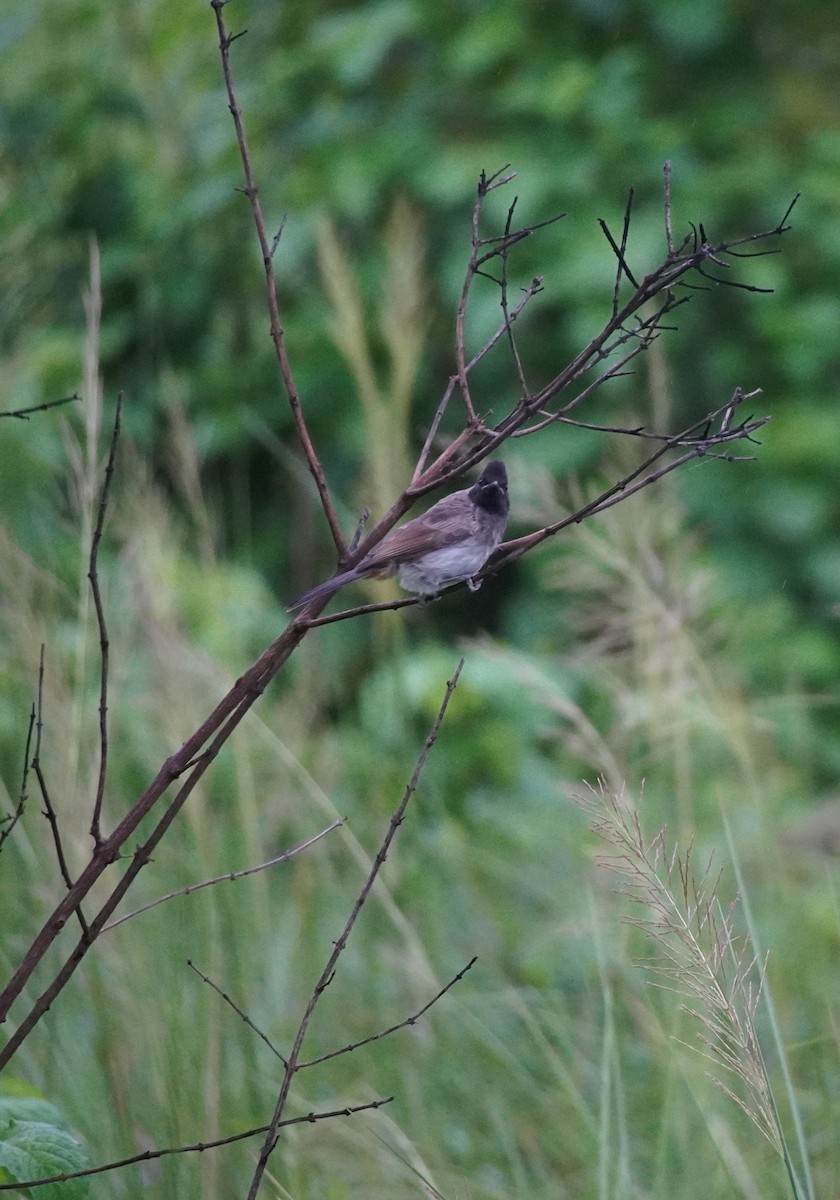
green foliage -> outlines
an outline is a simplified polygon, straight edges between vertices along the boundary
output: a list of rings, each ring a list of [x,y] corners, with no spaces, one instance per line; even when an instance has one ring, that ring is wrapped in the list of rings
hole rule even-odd
[[[270,1052],[183,964],[192,957],[283,1050],[364,877],[461,651],[468,664],[396,847],[320,1011],[307,1051],[322,1054],[415,1012],[477,952],[477,967],[415,1027],[298,1077],[294,1113],[395,1093],[396,1103],[374,1115],[284,1131],[278,1194],[407,1198],[421,1189],[405,1160],[443,1192],[472,1199],[787,1194],[765,1148],[670,1038],[692,1036],[677,1004],[645,987],[632,959],[646,953],[592,865],[592,839],[567,796],[585,778],[644,785],[646,818],[704,854],[721,849],[724,805],[763,942],[821,1195],[832,1188],[840,1070],[830,1021],[837,939],[835,863],[809,825],[811,808],[840,770],[836,442],[833,410],[840,133],[832,99],[835,8],[584,0],[572,5],[422,1],[277,5],[237,0],[225,15],[250,33],[234,43],[234,62],[267,214],[275,229],[287,217],[277,254],[284,322],[302,401],[349,531],[366,503],[380,511],[399,485],[452,369],[452,324],[468,249],[469,209],[479,171],[513,162],[523,220],[569,212],[553,231],[521,245],[513,285],[546,275],[546,290],[518,333],[530,380],[543,381],[598,329],[609,309],[615,267],[596,220],[619,226],[628,185],[636,189],[629,261],[640,274],[662,254],[660,165],[673,159],[676,234],[701,220],[711,237],[774,225],[797,189],[805,192],[781,256],[744,262],[741,278],[776,291],[769,297],[718,288],[679,310],[680,332],[600,403],[608,424],[685,423],[725,400],[735,385],[763,387],[773,419],[754,465],[703,464],[543,549],[481,589],[418,612],[312,634],[204,780],[140,879],[129,906],[266,859],[346,815],[348,825],[284,867],[173,899],[109,932],[25,1047],[24,1070],[104,1159],[223,1135],[265,1121],[279,1073]],[[126,389],[126,429],[101,564],[112,649],[108,823],[118,820],[165,758],[286,621],[282,603],[330,570],[331,551],[295,446],[269,343],[262,286],[206,7],[43,2],[0,19],[5,68],[0,80],[0,377],[6,409],[51,400],[80,388],[91,233],[102,250],[103,315],[99,349],[108,417],[116,389]],[[18,802],[25,727],[45,642],[44,759],[74,871],[84,859],[96,767],[98,662],[84,571],[103,440],[89,368],[82,406],[0,426],[0,768],[5,813]],[[506,448],[518,534],[627,468],[620,450],[589,431],[559,430]],[[58,896],[49,835],[31,796],[3,856],[3,976]],[[250,1143],[109,1175],[109,1195],[192,1198],[240,1193],[253,1161]],[[499,409],[516,391],[515,373],[503,348],[475,379],[480,408]],[[470,302],[473,347],[498,323],[498,294],[488,283]],[[64,1127],[41,1110],[18,1119]]]
[[[0,1182],[10,1183],[84,1170],[91,1165],[86,1149],[67,1129],[58,1108],[39,1097],[25,1093],[32,1090],[11,1085],[0,1092]],[[84,1178],[43,1186],[38,1192],[48,1200],[82,1200],[89,1192],[89,1180]]]
[[[518,634],[466,635],[464,676],[383,876],[322,1003],[305,1052],[324,1054],[414,1013],[476,953],[479,961],[465,979],[413,1028],[299,1075],[291,1111],[296,1114],[391,1094],[398,1098],[378,1115],[284,1131],[281,1182],[291,1195],[414,1196],[420,1186],[395,1151],[448,1194],[476,1197],[596,1195],[598,1178],[624,1178],[628,1190],[695,1200],[745,1177],[766,1196],[785,1196],[783,1181],[738,1114],[669,1038],[693,1036],[674,1002],[647,988],[632,960],[648,953],[640,939],[621,928],[616,902],[593,868],[591,835],[567,795],[585,778],[645,779],[644,817],[650,828],[665,820],[682,844],[695,837],[695,859],[723,846],[719,803],[726,805],[763,942],[772,947],[771,979],[821,1187],[832,1163],[817,1147],[836,1119],[837,1055],[822,1014],[832,983],[832,881],[804,840],[790,841],[789,824],[809,808],[802,794],[815,730],[797,695],[745,694],[741,642],[720,577],[688,537],[675,489],[654,490],[568,537],[562,560],[548,555],[531,574],[555,605],[553,622],[502,621]],[[243,726],[141,876],[127,910],[180,887],[258,863],[345,815],[348,825],[284,867],[173,899],[107,933],[26,1047],[27,1076],[61,1103],[103,1162],[145,1149],[209,1139],[262,1123],[274,1094],[278,1069],[268,1050],[184,964],[189,957],[237,1002],[282,1051],[371,861],[456,662],[457,648],[417,624],[383,657],[372,647],[347,659],[360,678],[332,683],[331,643],[314,639]],[[191,531],[207,525],[197,506],[184,530],[156,484],[128,460],[122,464],[103,574],[112,647],[110,819],[125,810],[176,741],[195,725],[283,616],[255,573],[217,560],[207,546],[199,570]],[[97,740],[95,644],[70,636],[75,601],[20,551],[6,578],[7,707],[3,775],[13,796],[19,780],[21,731],[39,638],[47,638],[44,763],[74,863],[83,855]],[[1,858],[9,938],[1,949],[4,973],[45,909],[51,845],[33,798]],[[143,1169],[144,1193],[188,1199],[240,1190],[252,1163],[249,1145],[167,1159]],[[140,1167],[108,1177],[114,1194],[135,1194]],[[554,503],[532,470],[531,505]],[[788,738],[777,751],[769,731],[779,728]],[[69,1095],[61,1080],[85,1081]]]
[[[681,417],[721,402],[736,384],[762,387],[779,425],[767,444],[787,448],[770,485],[805,474],[824,497],[825,521],[790,545],[785,506],[738,478],[726,509],[709,507],[710,489],[686,491],[721,552],[735,540],[745,559],[731,573],[766,596],[786,586],[827,627],[837,583],[836,501],[826,424],[832,421],[834,281],[840,267],[836,180],[840,132],[831,102],[833,7],[819,3],[802,22],[785,5],[759,13],[729,0],[701,6],[624,2],[552,6],[377,1],[352,5],[242,5],[228,11],[250,33],[235,44],[235,66],[267,211],[275,226],[287,215],[279,257],[286,325],[302,394],[331,478],[349,496],[348,482],[365,476],[365,429],[347,400],[347,369],[329,345],[314,250],[319,217],[329,213],[354,254],[363,293],[378,298],[384,265],[375,250],[396,194],[406,195],[425,220],[432,278],[427,303],[433,336],[415,381],[411,431],[424,427],[451,367],[451,323],[465,257],[469,202],[479,171],[511,161],[519,173],[520,209],[527,220],[565,209],[570,214],[557,230],[520,248],[518,279],[545,274],[547,293],[520,336],[534,380],[578,349],[603,318],[614,264],[594,218],[617,223],[628,186],[636,187],[636,220],[629,258],[638,272],[662,246],[659,175],[664,158],[674,160],[675,230],[701,220],[711,236],[774,224],[797,189],[804,193],[785,255],[743,265],[750,281],[777,288],[773,298],[723,292],[694,298],[670,347]],[[302,514],[305,484],[289,470],[288,456],[254,444],[252,419],[287,440],[290,420],[278,396],[247,215],[215,57],[210,9],[147,3],[130,16],[72,0],[60,6],[31,4],[24,19],[7,16],[1,28],[8,66],[1,83],[4,206],[0,220],[5,396],[37,402],[72,390],[89,235],[103,247],[104,299],[103,357],[107,389],[126,388],[128,428],[150,449],[161,449],[173,394],[199,426],[200,457],[232,552],[256,559],[276,584],[292,571],[313,579],[329,560],[277,533],[277,513]],[[482,404],[511,391],[513,376],[501,354],[483,380]],[[489,289],[472,311],[475,343],[496,318],[496,298]],[[26,438],[22,469],[34,472],[41,433]],[[760,571],[747,551],[758,538],[768,551]]]

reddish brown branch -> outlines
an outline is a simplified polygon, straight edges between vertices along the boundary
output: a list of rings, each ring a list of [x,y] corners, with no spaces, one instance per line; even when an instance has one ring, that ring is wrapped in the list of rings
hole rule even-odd
[[[100,646],[100,682],[99,715],[100,757],[96,793],[90,831],[96,847],[101,843],[101,813],[107,774],[108,744],[108,730],[107,713],[110,647],[98,573],[98,556],[115,464],[116,452],[120,434],[123,393],[119,391],[116,402],[114,421],[105,473],[98,506],[96,523],[91,544],[88,575],[95,608]]]
[[[329,826],[296,847],[284,852],[261,864],[236,871],[229,871],[222,875],[190,885],[166,894],[111,922],[103,927],[103,933],[112,930],[135,917],[177,897],[189,895],[199,890],[225,882],[234,881],[261,872],[288,861],[313,845],[325,836],[345,823],[346,818],[339,818],[332,822]]]
[[[461,474],[493,453],[522,425],[545,408],[565,390],[576,383],[623,342],[645,330],[652,333],[651,318],[646,318],[635,331],[628,325],[642,308],[657,296],[665,297],[654,319],[658,329],[663,329],[662,319],[683,301],[674,294],[675,287],[686,285],[686,278],[693,273],[701,273],[706,262],[721,258],[739,258],[738,248],[781,236],[791,228],[788,222],[796,197],[780,222],[771,229],[711,244],[705,237],[705,231],[700,228],[690,244],[685,243],[644,278],[626,302],[612,317],[597,336],[539,392],[519,404],[490,430],[471,439],[468,429],[456,439],[458,454],[449,445],[424,473],[412,489],[412,494],[420,494],[426,487]],[[740,281],[726,279],[717,283],[733,286]],[[472,440],[470,449],[461,454],[461,448]]]
[[[95,1167],[31,1180],[24,1180],[0,1184],[0,1191],[20,1191],[110,1172],[132,1165],[178,1154],[199,1153],[252,1138],[266,1132],[269,1126],[260,1126],[222,1138],[180,1146],[146,1151],[112,1162]],[[313,1124],[321,1121],[378,1109],[393,1101],[392,1096],[362,1104],[328,1111],[314,1112],[280,1121],[278,1125],[283,1127],[301,1124]]]
[[[288,1061],[273,1044],[264,1032],[260,1030],[247,1014],[233,1001],[231,997],[220,988],[191,961],[187,959],[187,965],[210,987],[214,990],[217,994],[263,1042],[274,1055],[286,1066]]]
[[[11,1008],[61,929],[108,867],[115,862],[141,822],[177,779],[190,770],[190,777],[171,802],[147,841],[135,851],[130,865],[90,925],[90,939],[81,940],[0,1051],[0,1070],[8,1061],[69,979],[144,865],[194,787],[225,742],[277,672],[283,666],[307,631],[305,619],[296,618],[237,682],[197,730],[166,762],[133,807],[97,848],[88,863],[42,927],[0,995],[0,1023],[6,1019]],[[316,616],[322,604],[317,602],[309,607]],[[193,762],[209,741],[211,745],[198,761]]]
[[[299,441],[315,484],[339,557],[344,555],[345,543],[338,517],[331,499],[323,469],[307,426],[286,348],[273,263],[277,240],[272,244],[269,239],[260,201],[241,109],[238,104],[230,60],[230,47],[236,36],[228,34],[222,12],[227,0],[210,0],[216,17],[223,74],[242,162],[245,186],[242,190],[249,201],[263,259],[271,336]]]
[[[449,702],[458,682],[464,663],[461,659],[451,680],[447,683],[444,697],[400,802],[392,817],[373,864],[341,933],[313,990],[297,1030],[291,1051],[288,1057],[274,1112],[263,1143],[248,1194],[248,1200],[255,1200],[270,1157],[277,1143],[277,1136],[294,1076],[301,1066],[300,1058],[304,1041],[320,997],[332,981],[338,961],[346,945],[358,917],[372,889],[403,819],[407,807],[415,791],[428,756],[439,734]]]
[[[16,825],[23,815],[28,797],[28,781],[30,765],[30,754],[36,719],[36,707],[34,703],[31,707],[24,751],[21,785],[18,795],[18,800],[14,810],[0,820],[0,851],[6,839],[10,836]]]
[[[43,687],[45,666],[44,661],[44,647],[42,643],[40,654],[37,699],[37,712],[35,748],[31,766],[37,780],[41,796],[44,803],[44,815],[49,823],[60,874],[68,890],[74,887],[64,851],[57,817],[41,762],[41,750],[43,726]],[[80,906],[75,911],[81,928],[83,941],[89,941],[89,930]]]
[[[451,979],[424,1005],[414,1014],[389,1027],[343,1047],[298,1064],[298,1071],[311,1067],[352,1052],[400,1030],[414,1025],[456,984],[461,981],[477,960],[477,956],[472,958],[463,969]]]
[[[769,422],[770,417],[750,418],[735,428],[731,428],[731,413],[736,405],[761,393],[757,392],[746,394],[737,389],[731,400],[707,418],[668,438],[633,471],[573,513],[535,532],[502,544],[484,573],[491,574],[507,563],[514,561],[545,540],[566,528],[613,506],[694,459],[702,458],[729,461],[747,461],[751,456],[737,456],[718,452],[719,448],[744,440],[753,441],[752,435]],[[699,438],[691,437],[700,425],[705,425],[717,418],[722,422],[719,431]],[[673,449],[685,449],[684,453],[656,467],[659,462]]]
[[[469,297],[474,279],[479,270],[479,251],[482,244],[480,236],[480,220],[484,199],[490,191],[511,181],[516,175],[512,172],[508,174],[509,164],[489,177],[481,173],[472,215],[471,252],[456,313],[455,330],[455,353],[457,368],[457,380],[467,414],[467,425],[470,430],[481,428],[481,424],[472,402],[466,365],[466,316]]]
[[[722,448],[744,441],[755,441],[753,435],[769,421],[769,417],[748,418],[734,427],[731,418],[740,404],[761,394],[759,390],[747,393],[737,389],[727,404],[676,434],[667,435],[620,428],[603,430],[607,432],[645,436],[661,444],[633,470],[584,506],[553,524],[502,544],[487,565],[476,577],[479,581],[496,574],[503,565],[514,560],[564,529],[609,508],[662,478],[692,460],[702,458],[730,461],[746,461],[753,456],[738,456],[720,452]],[[326,625],[361,615],[430,603],[440,597],[410,597],[392,601],[355,606],[327,616],[316,616],[308,622],[313,626]],[[676,450],[686,451],[679,456],[662,464],[662,458]],[[554,414],[545,424],[561,419],[560,414]]]

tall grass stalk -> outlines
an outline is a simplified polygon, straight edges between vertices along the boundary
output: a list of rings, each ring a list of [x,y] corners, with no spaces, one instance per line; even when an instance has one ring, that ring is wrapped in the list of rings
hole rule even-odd
[[[788,1104],[794,1126],[804,1180],[801,1184],[791,1160],[787,1145],[783,1138],[785,1162],[790,1174],[795,1194],[804,1194],[810,1200],[815,1200],[815,1189],[803,1127],[787,1056],[770,988],[764,987],[765,1008],[772,1033],[773,1042],[784,1081]],[[760,953],[760,942],[743,876],[740,860],[726,813],[722,812],[728,847],[735,871],[744,918],[749,934],[750,941],[756,953]]]
[[[720,875],[713,872],[711,860],[698,874],[694,870],[691,845],[683,854],[667,843],[665,827],[648,840],[643,834],[638,810],[629,803],[623,790],[614,790],[603,784],[576,798],[592,822],[592,830],[616,852],[602,858],[599,864],[620,878],[619,892],[645,909],[645,915],[628,919],[654,943],[658,956],[647,966],[664,987],[685,999],[681,1009],[699,1023],[700,1053],[713,1067],[708,1076],[744,1113],[784,1161],[795,1200],[814,1200],[810,1182],[804,1187],[792,1163],[756,1027],[756,1015],[764,986],[764,965],[752,951],[752,940],[735,932],[736,898],[725,907],[718,894]]]

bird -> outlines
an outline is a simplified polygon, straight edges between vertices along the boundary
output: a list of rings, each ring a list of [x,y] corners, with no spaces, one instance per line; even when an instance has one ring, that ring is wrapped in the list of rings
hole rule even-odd
[[[435,596],[445,585],[466,581],[472,592],[481,585],[474,578],[502,540],[509,512],[508,483],[505,465],[497,459],[487,463],[475,484],[441,499],[424,514],[405,523],[390,532],[354,567],[303,593],[287,610],[294,611],[321,597],[330,595],[348,583],[371,576],[383,578],[396,574],[402,587],[423,597]]]

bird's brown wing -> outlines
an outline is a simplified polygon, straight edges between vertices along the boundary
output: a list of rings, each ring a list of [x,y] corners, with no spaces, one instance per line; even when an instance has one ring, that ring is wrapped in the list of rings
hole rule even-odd
[[[475,511],[466,489],[442,499],[423,515],[408,522],[392,531],[362,560],[357,569],[366,574],[371,574],[388,566],[415,559],[431,551],[452,545],[470,536],[475,527]]]

